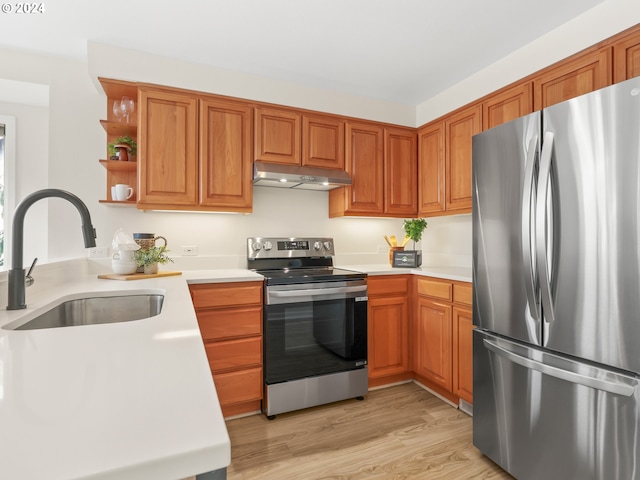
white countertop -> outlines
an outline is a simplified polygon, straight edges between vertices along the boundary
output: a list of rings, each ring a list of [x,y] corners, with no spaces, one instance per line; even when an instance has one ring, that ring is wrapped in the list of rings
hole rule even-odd
[[[230,463],[230,445],[186,281],[203,282],[261,280],[261,276],[246,270],[215,270],[211,271],[192,271],[180,276],[131,281],[98,280],[95,274],[79,274],[72,280],[42,288],[35,294],[27,288],[27,309],[19,311],[0,310],[0,327],[24,316],[32,317],[50,303],[67,296],[106,295],[117,293],[157,292],[165,295],[161,314],[151,318],[129,322],[25,331],[11,331],[0,328],[0,479],[161,479],[174,480],[225,467]]]
[[[417,268],[394,268],[387,264],[371,264],[367,265],[336,265],[337,268],[356,271],[367,274],[371,276],[383,275],[406,274],[410,274],[436,277],[450,280],[466,282],[472,283],[472,269],[465,267],[452,267],[446,266],[432,267],[424,266]]]
[[[174,480],[226,467],[230,462],[230,443],[200,334],[187,283],[237,282],[262,280],[262,276],[245,269],[189,270],[178,276],[132,281],[102,280],[83,263],[72,262],[76,271],[64,266],[42,267],[36,276],[36,285],[26,291],[27,309],[18,311],[0,310],[0,327],[26,321],[61,301],[85,296],[159,292],[165,296],[161,314],[151,318],[121,323],[21,331],[0,329],[0,478],[27,480],[32,479],[135,479]],[[406,274],[426,275],[471,282],[471,269],[452,267],[409,269],[392,268],[387,265],[340,265],[339,267],[373,275]],[[6,291],[6,281],[0,287]]]

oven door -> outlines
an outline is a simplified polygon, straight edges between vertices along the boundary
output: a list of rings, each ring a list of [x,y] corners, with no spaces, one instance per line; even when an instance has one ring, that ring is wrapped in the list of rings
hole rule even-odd
[[[265,383],[271,384],[308,377],[363,368],[367,365],[367,288],[366,279],[352,281],[337,281],[333,282],[267,286],[265,291],[264,328]]]

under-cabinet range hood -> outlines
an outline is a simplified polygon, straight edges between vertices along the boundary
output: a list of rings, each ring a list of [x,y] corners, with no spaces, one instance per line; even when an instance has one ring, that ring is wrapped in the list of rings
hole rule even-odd
[[[349,175],[344,171],[324,168],[293,165],[273,164],[260,161],[254,161],[254,169],[253,184],[259,186],[265,186],[283,188],[290,188],[312,190],[329,190],[340,187],[351,185],[352,181]]]

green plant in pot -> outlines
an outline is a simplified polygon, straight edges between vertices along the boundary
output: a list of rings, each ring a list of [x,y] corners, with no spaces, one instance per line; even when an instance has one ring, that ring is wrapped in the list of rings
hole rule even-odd
[[[404,220],[403,227],[405,231],[406,237],[413,241],[413,249],[417,252],[418,266],[420,266],[422,262],[422,251],[416,251],[416,242],[420,241],[422,237],[424,231],[427,227],[427,221],[423,218],[415,218],[417,219]]]
[[[164,246],[155,246],[150,248],[137,250],[134,254],[134,259],[138,267],[144,267],[144,274],[155,274],[158,270],[158,264],[165,264],[169,262],[173,263],[173,259],[168,256],[169,250]]]
[[[128,136],[121,136],[116,138],[114,142],[108,144],[109,158],[112,159],[117,158],[123,161],[128,161],[130,157],[134,157],[137,153],[137,143],[132,137]],[[119,151],[119,156],[117,155]]]

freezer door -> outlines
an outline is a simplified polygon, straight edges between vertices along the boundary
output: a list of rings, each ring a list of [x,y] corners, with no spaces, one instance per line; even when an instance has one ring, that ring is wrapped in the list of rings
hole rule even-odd
[[[474,290],[473,321],[475,325],[514,338],[533,343],[541,343],[541,317],[535,270],[535,231],[534,212],[539,154],[541,118],[537,112],[474,136],[472,145],[473,159],[473,286]]]
[[[640,78],[636,78],[548,108],[543,113],[544,139],[539,181],[538,202],[548,202],[546,220],[546,240],[541,251],[547,251],[546,272],[539,271],[540,278],[549,280],[549,297],[545,293],[545,284],[541,281],[541,295],[545,320],[544,346],[553,350],[640,373],[640,356],[637,349],[640,336],[640,225],[639,218],[640,190]],[[549,176],[545,178],[544,158],[548,151],[550,158]],[[545,260],[539,252],[537,260]]]
[[[519,480],[614,479],[640,479],[640,466],[636,463],[640,456],[640,402],[637,378],[579,362],[506,340],[476,329],[474,333],[474,397],[473,442],[476,447]]]

